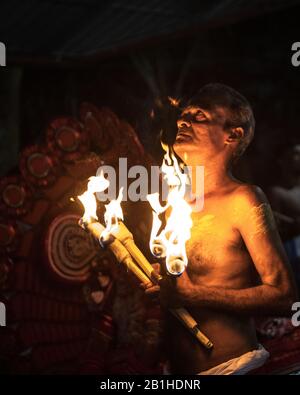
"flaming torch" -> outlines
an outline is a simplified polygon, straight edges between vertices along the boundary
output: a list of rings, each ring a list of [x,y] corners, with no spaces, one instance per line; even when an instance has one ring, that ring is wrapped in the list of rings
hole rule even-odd
[[[77,197],[83,204],[85,211],[83,216],[79,222],[79,225],[92,234],[95,239],[99,240],[101,247],[107,246],[114,254],[118,262],[122,264],[138,278],[140,282],[146,285],[158,284],[161,279],[160,275],[156,273],[149,261],[145,257],[136,245],[134,241],[133,236],[122,221],[123,215],[120,203],[122,199],[122,189],[120,190],[118,198],[110,202],[106,207],[106,211],[104,216],[106,224],[106,228],[98,221],[97,212],[97,204],[95,194],[97,192],[101,192],[108,188],[109,182],[104,177],[102,173],[97,177],[91,177],[88,183],[87,190],[81,195]],[[199,330],[197,323],[184,308],[179,308],[170,310],[207,349],[213,346],[209,339]]]
[[[183,172],[172,150],[166,144],[161,144],[166,153],[165,153],[161,170],[169,188],[166,205],[161,207],[158,193],[150,194],[146,196],[153,210],[153,222],[150,240],[150,249],[153,255],[158,258],[166,258],[166,268],[169,274],[177,276],[181,275],[188,265],[185,243],[190,239],[192,223],[191,214],[191,208],[185,199],[186,186],[188,182],[188,175]],[[183,321],[180,317],[185,317],[185,325],[189,327],[193,326],[200,334],[202,343],[208,348],[214,347],[212,343],[199,329],[195,321],[184,307],[172,310],[172,313]],[[162,229],[162,222],[159,217],[164,212],[166,216],[166,226]]]
[[[191,208],[184,198],[185,194],[185,190],[188,178],[187,174],[183,173],[174,154],[170,151],[169,147],[162,145],[166,152],[161,169],[165,179],[169,187],[166,206],[160,206],[158,193],[148,195],[147,198],[153,210],[153,223],[150,242],[150,249],[153,255],[159,258],[166,258],[166,267],[169,274],[176,275],[180,275],[185,269],[188,263],[185,245],[191,235],[190,231],[192,226],[191,212]],[[165,228],[160,231],[162,223],[158,216],[164,212],[168,214]]]
[[[134,273],[141,282],[146,285],[150,282],[147,276],[137,267],[129,253],[119,240],[118,240],[110,233],[118,227],[118,219],[123,217],[120,202],[122,198],[122,191],[121,189],[117,200],[112,200],[106,207],[106,228],[98,221],[97,212],[97,202],[94,194],[97,192],[101,192],[108,188],[110,182],[101,174],[97,177],[90,177],[86,191],[81,195],[77,197],[82,203],[85,209],[83,217],[80,219],[79,224],[81,226],[92,234],[94,238],[98,240],[103,247],[107,245],[116,257],[117,261],[125,266],[129,270]],[[113,216],[108,214],[113,211]]]

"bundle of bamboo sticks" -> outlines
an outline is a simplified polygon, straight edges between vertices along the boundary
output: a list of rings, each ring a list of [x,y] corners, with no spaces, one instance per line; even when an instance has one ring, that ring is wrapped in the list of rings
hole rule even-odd
[[[127,228],[124,223],[120,221],[117,227],[103,239],[105,229],[103,225],[95,220],[87,222],[81,221],[80,224],[83,228],[90,232],[96,239],[100,241],[102,245],[106,245],[114,254],[118,262],[122,264],[136,276],[140,282],[148,286],[152,284],[158,284],[162,278],[155,270],[150,263],[135,244],[132,233]],[[197,323],[187,310],[183,307],[179,308],[170,309],[170,311],[197,339],[202,345],[208,349],[213,347],[212,343],[200,330]]]

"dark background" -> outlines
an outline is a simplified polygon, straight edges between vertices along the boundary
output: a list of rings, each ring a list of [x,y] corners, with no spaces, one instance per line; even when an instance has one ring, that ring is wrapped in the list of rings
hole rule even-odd
[[[19,150],[40,138],[50,120],[60,115],[77,115],[78,106],[83,101],[90,101],[97,105],[110,107],[122,118],[127,119],[134,127],[148,151],[157,156],[160,152],[158,135],[161,128],[175,129],[174,119],[167,97],[185,98],[196,91],[205,83],[217,81],[233,86],[247,97],[253,106],[257,124],[255,140],[235,172],[245,180],[267,187],[278,178],[277,159],[284,146],[299,140],[298,119],[300,108],[299,92],[300,84],[300,69],[291,65],[292,44],[299,39],[299,25],[300,1],[187,1],[183,2],[157,1],[105,2],[70,0],[69,1],[11,2],[0,6],[1,22],[0,39],[7,46],[7,67],[0,68],[0,81],[1,173],[4,174],[16,164]],[[150,114],[153,109],[155,117],[151,119]]]

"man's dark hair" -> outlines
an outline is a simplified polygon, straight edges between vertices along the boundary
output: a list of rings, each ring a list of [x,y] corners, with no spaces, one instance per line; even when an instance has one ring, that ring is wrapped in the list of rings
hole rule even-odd
[[[240,142],[234,155],[238,156],[242,155],[254,136],[255,121],[252,109],[249,103],[245,97],[232,88],[223,84],[217,83],[210,83],[201,88],[197,93],[188,103],[188,105],[198,106],[208,110],[212,110],[218,106],[227,110],[228,117],[224,127],[225,129],[233,127],[242,127],[244,131],[244,135]]]

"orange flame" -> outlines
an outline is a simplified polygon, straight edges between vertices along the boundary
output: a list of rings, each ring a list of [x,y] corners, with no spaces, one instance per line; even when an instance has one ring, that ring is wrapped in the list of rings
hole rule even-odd
[[[106,210],[104,216],[105,221],[106,225],[106,232],[110,233],[117,229],[119,220],[123,220],[123,214],[121,206],[121,202],[123,198],[123,187],[119,190],[119,194],[117,199],[115,200],[111,200],[109,204],[105,205]]]
[[[84,207],[84,214],[82,218],[83,221],[90,222],[98,219],[96,211],[97,211],[97,203],[95,195],[96,192],[101,192],[107,189],[109,185],[109,182],[104,176],[101,172],[100,176],[96,176],[90,177],[88,182],[87,189],[83,194],[78,196],[78,198],[82,203]]]
[[[169,186],[169,190],[167,198],[167,204],[163,207],[160,205],[158,193],[146,196],[153,210],[153,222],[150,240],[150,249],[153,254],[158,257],[166,257],[166,263],[167,269],[171,274],[178,275],[184,271],[188,263],[185,245],[190,236],[190,232],[192,225],[191,212],[191,208],[184,198],[186,186],[188,180],[188,176],[182,172],[175,156],[169,149],[164,147],[166,151],[161,168],[164,178]],[[162,213],[166,213],[167,209],[171,213],[167,216],[166,227],[159,233],[162,223],[158,216]]]
[[[97,213],[97,203],[95,195],[96,192],[102,192],[108,188],[110,183],[104,176],[102,172],[101,172],[100,176],[90,177],[88,182],[87,189],[82,195],[78,196],[78,198],[82,203],[85,209],[84,214],[82,218],[83,221],[88,223],[94,220],[98,220]],[[123,220],[123,214],[121,206],[121,202],[123,197],[123,188],[121,188],[117,199],[111,200],[109,204],[105,205],[106,210],[104,216],[106,227],[101,236],[105,239],[110,233],[117,229],[119,220]]]
[[[175,107],[178,107],[180,103],[180,100],[178,99],[173,98],[169,96],[168,95],[168,99],[171,105]]]

